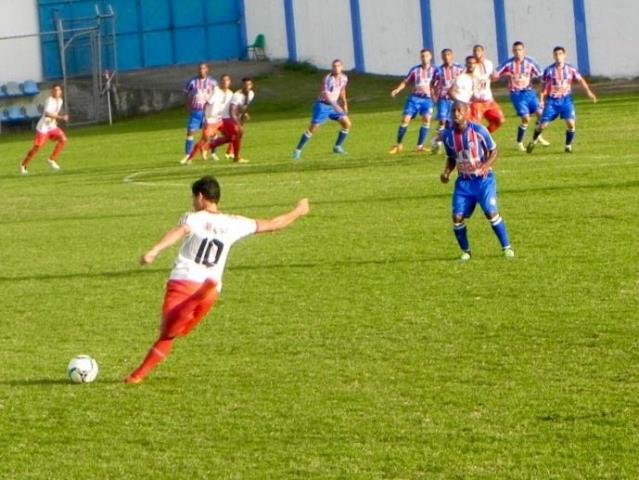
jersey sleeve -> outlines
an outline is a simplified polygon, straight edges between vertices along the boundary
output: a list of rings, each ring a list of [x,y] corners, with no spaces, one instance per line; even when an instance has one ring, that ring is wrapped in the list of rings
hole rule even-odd
[[[510,61],[511,60],[507,60],[507,61],[498,66],[496,70],[495,69],[495,73],[497,76],[501,76],[505,73],[509,71]]]
[[[51,114],[56,114],[57,112],[57,105],[55,100],[51,97],[49,97],[46,101],[44,108],[44,113]]]
[[[193,88],[193,83],[192,79],[189,79],[185,84],[184,89],[184,93],[188,95],[189,94],[192,92]]]
[[[477,124],[473,124],[476,134],[481,138],[483,143],[488,151],[492,151],[496,149],[497,146],[489,132],[483,125]]]
[[[239,216],[232,216],[232,228],[231,232],[235,242],[245,237],[257,233],[257,224],[256,220],[245,217]]]
[[[239,105],[243,104],[243,101],[241,92],[237,91],[239,92],[235,92],[231,98],[230,103],[232,105]]]
[[[446,153],[447,157],[450,158],[456,159],[457,155],[451,145],[450,138],[448,131],[444,131],[443,136],[442,138]]]
[[[580,81],[584,78],[582,76],[576,68],[572,67],[571,70],[573,79],[579,81]]]
[[[415,68],[411,68],[407,74],[406,75],[403,81],[408,84],[413,83],[414,83],[415,79]]]

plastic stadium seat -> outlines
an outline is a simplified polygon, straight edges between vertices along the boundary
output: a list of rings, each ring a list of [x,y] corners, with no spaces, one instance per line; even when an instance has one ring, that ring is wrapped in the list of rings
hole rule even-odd
[[[40,91],[36,82],[31,80],[26,80],[22,85],[22,90],[25,95],[32,96],[36,95],[40,93]]]
[[[41,115],[41,111],[38,106],[39,105],[33,104],[27,104],[24,108],[24,115],[27,119],[31,119],[32,120],[40,118],[42,114]]]
[[[9,82],[5,85],[4,89],[5,89],[6,96],[22,96],[23,94],[17,82]]]
[[[250,59],[252,53],[253,58],[256,60],[265,60],[267,59],[265,51],[265,35],[261,33],[257,35],[255,40],[253,44],[247,46],[247,55]]]
[[[17,122],[26,120],[26,118],[22,111],[22,107],[18,106],[11,106],[10,108],[9,106],[7,113],[7,117],[10,122]]]

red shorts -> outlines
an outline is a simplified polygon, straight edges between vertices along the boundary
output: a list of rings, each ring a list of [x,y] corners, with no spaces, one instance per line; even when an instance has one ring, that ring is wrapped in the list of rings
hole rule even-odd
[[[41,147],[49,140],[56,141],[64,141],[68,140],[64,133],[60,128],[56,128],[46,133],[44,133],[37,131],[33,142],[35,146]]]
[[[162,317],[161,332],[162,336],[171,338],[186,335],[193,330],[212,308],[218,297],[215,283],[211,281],[203,283],[181,280],[168,280],[162,311]]]
[[[204,128],[202,134],[202,138],[205,139],[214,137],[222,125],[222,122],[218,122],[211,124],[207,123]]]
[[[219,130],[226,138],[230,140],[233,137],[239,133],[240,127],[237,122],[231,118],[226,118],[222,120],[222,124]]]
[[[470,109],[471,115],[471,121],[478,123],[484,118],[490,122],[495,122],[503,123],[505,119],[504,115],[498,103],[494,101],[480,102],[473,102]]]

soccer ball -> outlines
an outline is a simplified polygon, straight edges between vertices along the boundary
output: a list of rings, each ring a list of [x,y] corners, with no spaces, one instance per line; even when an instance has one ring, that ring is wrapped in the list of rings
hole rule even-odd
[[[67,368],[67,372],[70,379],[73,383],[91,383],[96,379],[99,370],[97,362],[91,357],[87,355],[78,355],[71,360]]]

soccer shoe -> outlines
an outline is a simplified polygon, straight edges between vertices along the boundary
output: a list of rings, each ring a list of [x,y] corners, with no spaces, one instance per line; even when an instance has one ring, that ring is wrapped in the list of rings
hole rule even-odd
[[[233,160],[235,157],[235,155],[231,153],[225,153],[225,158],[231,160]]]
[[[465,262],[470,260],[471,259],[471,255],[470,251],[464,251],[461,255],[459,259],[460,261]]]
[[[244,164],[245,164],[250,162],[251,161],[245,158],[238,158],[233,160],[233,163]]]
[[[130,375],[126,377],[124,381],[125,384],[131,384],[129,385],[137,384],[141,383],[143,380],[142,378],[136,377],[132,375]]]
[[[524,151],[526,151],[526,148],[522,142],[518,142],[516,145],[516,149],[523,152]]]
[[[503,250],[504,257],[508,259],[512,259],[515,257],[515,253],[513,249],[509,247]]]
[[[218,161],[220,160],[217,154],[216,153],[212,153],[211,156],[211,160],[214,161]]]
[[[201,156],[203,160],[207,160],[209,156],[209,151],[205,149],[202,149],[201,152]]]
[[[391,155],[399,154],[403,149],[403,145],[399,144],[396,144],[390,149],[388,153]]]
[[[190,165],[191,163],[191,158],[190,160],[189,155],[185,156],[180,162],[181,165]]]
[[[48,163],[50,168],[55,171],[59,171],[60,169],[60,167],[58,163],[54,160],[48,159],[50,160],[47,160]]]
[[[550,146],[550,142],[549,142],[546,140],[540,135],[537,140],[537,144],[538,142],[540,145],[545,147]]]
[[[20,165],[20,174],[24,176],[28,175],[28,171],[26,167],[24,165]]]
[[[416,148],[416,153],[426,153],[430,151],[422,145],[418,145]]]
[[[573,152],[572,147],[572,145],[566,145],[564,149],[564,152],[567,153],[571,153]]]
[[[337,145],[333,147],[333,153],[337,154],[342,155],[346,154],[346,152],[342,146]]]
[[[292,158],[295,160],[299,160],[301,157],[302,152],[300,149],[295,149],[292,155]]]
[[[535,143],[534,141],[530,141],[527,146],[526,148],[526,152],[528,153],[532,153],[534,149],[535,145]]]

